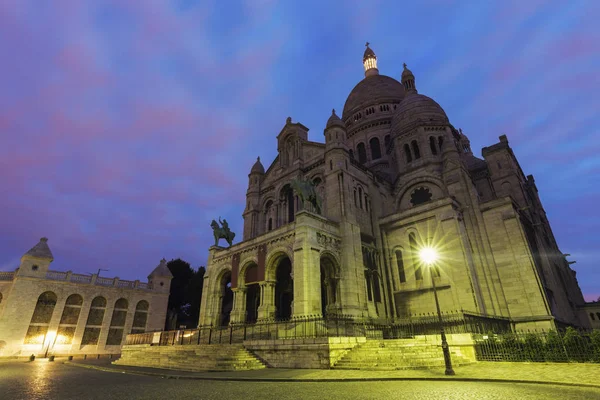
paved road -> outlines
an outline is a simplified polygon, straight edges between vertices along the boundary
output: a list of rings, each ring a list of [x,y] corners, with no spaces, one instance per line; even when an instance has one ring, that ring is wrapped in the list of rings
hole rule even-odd
[[[205,399],[279,399],[412,399],[503,399],[542,399],[546,400],[557,399],[600,399],[600,390],[548,385],[471,382],[429,382],[407,381],[369,382],[237,382],[163,379],[152,377],[99,371],[40,360],[33,363],[0,362],[0,396],[1,400],[74,399],[158,399],[162,400]]]

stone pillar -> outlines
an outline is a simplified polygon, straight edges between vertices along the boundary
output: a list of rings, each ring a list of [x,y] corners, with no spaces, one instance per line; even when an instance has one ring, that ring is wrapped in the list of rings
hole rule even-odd
[[[246,300],[246,295],[247,289],[239,287],[232,289],[233,295],[233,307],[231,311],[230,318],[230,323],[245,323],[246,312],[245,308]]]
[[[320,252],[316,243],[316,237],[313,225],[317,222],[312,215],[305,211],[297,214],[295,243],[294,244],[294,257],[293,264],[294,286],[293,316],[296,317],[310,315],[321,315],[320,266]]]
[[[274,318],[275,314],[275,281],[267,281],[260,283],[260,305],[258,309],[258,320],[270,320]]]

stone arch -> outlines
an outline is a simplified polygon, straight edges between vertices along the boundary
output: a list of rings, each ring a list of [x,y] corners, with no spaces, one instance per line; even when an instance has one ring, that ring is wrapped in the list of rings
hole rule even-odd
[[[149,305],[148,301],[144,300],[140,300],[137,304],[135,310],[133,323],[131,333],[135,334],[136,333],[141,333],[145,332],[147,320],[149,309]]]
[[[83,302],[82,296],[78,294],[71,294],[66,300],[65,304],[58,328],[55,343],[58,344],[71,344],[74,336],[76,327],[78,322]]]
[[[391,256],[393,261],[392,266],[393,271],[394,269],[395,282],[397,281],[399,285],[401,285],[406,282],[406,266],[407,254],[403,246],[396,246],[392,249]]]
[[[121,345],[122,340],[123,336],[125,323],[127,318],[128,308],[129,303],[127,299],[123,298],[119,298],[115,303],[111,320],[109,328],[109,332],[107,338],[106,345]]]
[[[57,300],[57,295],[51,291],[46,291],[39,295],[24,342],[26,344],[44,344],[50,323]]]
[[[218,326],[225,326],[229,325],[231,314],[233,307],[233,293],[231,285],[232,283],[232,269],[228,266],[224,266],[217,272],[212,292],[214,295],[216,311],[217,318],[216,322]]]
[[[378,137],[372,137],[369,141],[369,145],[371,149],[371,159],[374,160],[381,158],[381,149],[380,142]]]
[[[439,179],[432,177],[424,177],[426,178],[418,177],[420,178],[415,178],[406,183],[399,192],[394,196],[399,200],[395,209],[399,211],[404,210],[414,207],[411,203],[411,193],[419,187],[427,187],[430,191],[432,195],[430,200],[433,201],[443,198],[447,196],[443,183]]]
[[[281,188],[279,192],[280,201],[281,207],[281,216],[282,223],[288,223],[293,222],[295,218],[296,206],[296,201],[293,189],[289,183],[285,183]]]
[[[279,261],[285,257],[289,258],[292,262],[292,268],[293,266],[293,258],[289,249],[281,246],[270,251],[266,258],[265,269],[265,280],[270,281],[275,281],[276,275],[276,269],[278,265]]]
[[[324,251],[320,255],[320,277],[321,299],[321,311],[323,316],[325,317],[336,313],[339,308],[340,294],[339,296],[340,266],[339,261],[332,252]]]
[[[290,255],[287,249],[280,247],[271,252],[267,258],[265,276],[267,281],[275,282],[275,297],[274,301],[275,309],[275,318],[279,320],[285,320],[291,318],[293,306],[293,259]]]
[[[105,298],[101,296],[96,296],[91,303],[90,310],[87,318],[86,325],[82,339],[81,345],[97,345],[103,323],[107,302]]]

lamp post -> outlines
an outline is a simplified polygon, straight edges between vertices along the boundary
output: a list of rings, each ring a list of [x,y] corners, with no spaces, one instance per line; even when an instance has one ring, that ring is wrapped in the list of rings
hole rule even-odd
[[[455,375],[452,365],[451,360],[448,343],[447,342],[444,328],[440,309],[434,277],[433,268],[435,267],[435,263],[438,257],[437,251],[431,247],[427,247],[420,250],[420,258],[427,266],[430,272],[438,319],[440,327],[440,331],[445,367],[445,375]]]

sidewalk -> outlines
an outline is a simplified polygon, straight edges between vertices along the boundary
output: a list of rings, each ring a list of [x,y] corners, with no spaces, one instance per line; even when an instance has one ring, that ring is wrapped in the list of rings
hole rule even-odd
[[[488,381],[557,384],[572,386],[600,387],[600,364],[582,363],[519,363],[497,362],[481,362],[455,368],[456,376],[445,376],[443,369],[427,369],[384,371],[362,370],[351,370],[289,369],[274,369],[270,368],[259,370],[223,372],[195,372],[115,365],[110,364],[110,360],[76,360],[64,363],[69,365],[111,372],[154,376],[171,379],[223,380],[234,381],[291,381],[295,382],[310,381],[356,381],[379,380],[446,380],[469,381]]]

